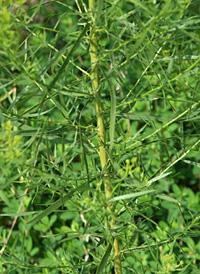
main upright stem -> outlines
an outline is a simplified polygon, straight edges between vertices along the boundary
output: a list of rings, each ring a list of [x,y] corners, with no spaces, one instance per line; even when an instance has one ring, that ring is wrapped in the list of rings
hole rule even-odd
[[[99,83],[98,60],[98,44],[97,35],[95,27],[95,16],[92,23],[90,30],[90,45],[91,67],[91,72],[92,88],[95,93],[96,97],[95,106],[96,110],[97,124],[98,131],[99,151],[100,159],[102,170],[105,167],[108,161],[105,145],[106,141],[105,136],[105,132],[103,112],[100,89],[99,88]],[[114,238],[113,246],[115,253],[115,260],[114,264],[115,274],[122,274],[121,261],[120,251],[118,238]],[[110,176],[109,169],[106,169],[104,176],[104,184],[106,200],[110,198],[112,194],[112,189],[110,180]],[[95,4],[95,0],[89,0],[89,7],[90,11],[94,14]],[[112,205],[108,205],[108,211],[112,211]],[[115,227],[114,226],[114,220],[111,220],[111,228]]]

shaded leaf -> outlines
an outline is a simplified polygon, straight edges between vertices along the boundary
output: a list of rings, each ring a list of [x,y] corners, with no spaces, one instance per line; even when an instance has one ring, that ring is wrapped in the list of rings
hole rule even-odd
[[[78,38],[69,52],[65,60],[60,68],[58,72],[51,83],[49,87],[50,88],[52,88],[58,80],[64,71],[69,62],[69,61],[73,55],[73,52],[76,50],[80,43],[82,38],[85,34],[89,27],[89,24],[86,24],[84,28],[80,34]]]
[[[112,249],[112,245],[110,243],[103,257],[97,270],[96,274],[102,274],[105,267],[110,254]]]
[[[58,208],[69,200],[71,199],[73,194],[78,191],[82,192],[89,189],[89,187],[88,187],[84,184],[74,189],[67,194],[62,197],[55,202],[46,209],[43,211],[37,216],[30,221],[29,222],[30,224],[34,224],[39,221],[44,217],[49,215],[50,214]]]

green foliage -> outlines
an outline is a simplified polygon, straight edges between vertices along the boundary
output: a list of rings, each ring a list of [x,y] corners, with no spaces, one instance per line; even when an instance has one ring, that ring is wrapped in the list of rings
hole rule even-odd
[[[20,21],[24,20],[28,17],[24,15],[25,11],[23,8],[23,3],[24,5],[25,0],[19,0],[15,1],[11,0],[7,1],[1,0],[0,3],[1,7],[0,14],[0,23],[1,27],[0,32],[1,46],[0,50],[4,50],[4,51],[9,53],[13,53],[13,49],[19,44],[21,35],[20,32],[21,27],[20,26]]]
[[[199,183],[200,174],[199,133],[199,28],[200,20],[198,3],[194,1],[135,1],[97,1],[96,12],[92,17],[87,4],[83,1],[0,1],[2,8],[0,12],[0,38],[2,42],[0,49],[0,195],[1,217],[0,223],[1,251],[0,273],[113,273],[113,237],[119,238],[122,263],[122,273],[154,273],[165,274],[172,273],[195,274],[200,272],[200,257],[199,208],[200,204]],[[96,91],[92,89],[91,69],[89,49],[90,39],[90,25],[93,20],[97,20],[96,30],[98,43],[98,58],[101,98],[96,98]],[[109,161],[101,171],[95,109],[95,100],[102,100],[106,132],[105,146]],[[111,174],[112,196],[108,202],[104,194],[103,177],[108,168]],[[112,213],[108,209],[108,205],[112,202],[114,209]],[[110,223],[112,219],[116,221],[111,229]]]
[[[22,136],[16,135],[17,136],[12,136],[12,131],[13,125],[12,127],[11,121],[8,120],[5,124],[3,122],[2,127],[4,129],[3,134],[4,135],[0,136],[0,143],[2,150],[0,155],[2,162],[5,161],[6,163],[15,161],[21,156],[21,152],[19,148],[20,144],[21,144]]]

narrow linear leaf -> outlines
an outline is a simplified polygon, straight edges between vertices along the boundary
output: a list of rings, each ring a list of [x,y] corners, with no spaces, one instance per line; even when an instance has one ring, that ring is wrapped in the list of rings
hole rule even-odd
[[[70,236],[67,236],[67,237],[60,241],[59,242],[60,245],[61,243],[70,241],[74,239],[78,239],[79,237],[83,235],[83,233],[81,232],[74,232],[74,234]],[[69,232],[66,233],[69,234]]]
[[[80,144],[81,142],[82,154],[83,155],[82,158],[83,164],[85,165],[87,176],[87,180],[89,186],[89,172],[87,159],[85,151],[85,148],[82,137],[81,128],[79,128]]]
[[[193,25],[194,25],[200,22],[200,21],[199,17],[195,18],[191,19],[193,18],[189,18],[178,21],[178,24],[181,25],[182,29],[184,26]]]
[[[45,66],[40,70],[39,69],[38,75],[41,77],[56,61],[64,52],[66,52],[69,47],[68,43],[67,45],[66,45],[59,51],[55,54],[55,56],[48,61],[47,62]]]
[[[200,143],[200,139],[198,139],[187,151],[183,151],[182,149],[176,154],[175,154],[169,162],[169,163],[166,168],[165,168],[161,174],[163,174],[169,169],[173,166],[179,161],[181,160],[191,151]]]
[[[149,245],[145,244],[146,245],[142,245],[135,248],[130,248],[126,250],[122,250],[121,253],[127,253],[135,251],[138,252],[149,250]],[[150,246],[153,247],[164,246],[174,241],[175,240],[166,239],[155,243],[151,243]]]
[[[65,232],[69,235],[68,236],[60,241],[58,242],[61,243],[68,241],[72,239],[78,238],[79,236],[83,237],[86,234],[90,234],[92,237],[92,234],[98,231],[99,236],[101,236],[100,232],[99,231],[99,226],[94,226],[96,227],[92,227],[87,230],[87,232],[81,231],[82,232],[78,231],[69,231]],[[52,235],[50,236],[51,235],[47,236],[44,237],[52,237]]]
[[[96,23],[98,26],[100,19],[100,18],[102,14],[103,4],[103,0],[97,0],[97,4],[96,17]]]
[[[92,97],[92,95],[88,93],[84,92],[78,92],[70,90],[71,91],[66,91],[60,90],[60,93],[67,96],[74,97],[83,97],[88,98]]]
[[[134,47],[132,47],[127,59],[130,60],[131,57],[134,53],[135,55],[135,53],[144,40],[147,34],[149,28],[147,28],[141,33],[141,37],[137,39],[136,43],[132,46]]]
[[[96,274],[102,274],[103,272],[104,267],[105,269],[106,264],[112,249],[112,245],[110,243],[103,257],[97,270]]]
[[[34,113],[30,114],[27,114],[23,116],[27,118],[30,117],[28,118],[33,117],[38,117],[38,113]],[[52,108],[40,113],[40,116],[42,116],[52,111],[55,107],[52,107]]]
[[[191,106],[181,113],[176,117],[159,128],[154,131],[154,132],[149,135],[144,137],[144,138],[139,141],[137,141],[129,146],[126,147],[125,151],[127,151],[132,147],[133,147],[137,144],[144,141],[144,140],[148,139],[156,134],[163,129],[167,127],[171,124],[179,119],[183,116],[187,114],[187,113],[195,108],[199,105],[199,102],[195,103]],[[198,144],[200,140],[198,140],[192,147],[192,149]],[[164,172],[162,174],[166,171],[171,167],[171,164],[169,168],[168,166],[167,170],[164,170]],[[186,152],[183,157],[181,159],[187,154]]]
[[[27,223],[34,224],[39,221],[44,217],[50,214],[58,208],[65,203],[66,203],[66,201],[71,199],[73,194],[78,191],[82,192],[89,189],[85,184],[82,185],[74,189],[67,194],[63,196],[63,197],[59,199],[47,208],[37,216]]]
[[[37,211],[29,211],[31,212],[17,213],[8,213],[0,214],[1,217],[5,216],[10,217],[18,217],[23,216],[32,215],[37,213]]]
[[[118,116],[126,118],[131,120],[148,121],[168,121],[171,119],[167,118],[163,118],[149,115],[139,115],[131,113],[120,113]]]
[[[109,202],[128,199],[134,198],[138,198],[137,197],[152,193],[155,191],[153,190],[149,190],[145,191],[134,193],[123,195],[115,197],[107,201]]]
[[[192,232],[188,232],[184,233],[184,236],[187,237],[200,237],[200,232],[198,231],[190,231]]]
[[[190,60],[195,59],[199,59],[199,56],[197,55],[186,55],[182,56],[181,55],[177,56],[172,56],[161,58],[160,57],[159,61],[168,61],[172,59],[174,60],[178,59],[178,60],[182,59],[185,60],[189,59]]]
[[[51,99],[50,100],[57,108],[63,115],[67,120],[69,114],[61,104],[54,98],[50,96]]]
[[[81,39],[85,34],[88,29],[89,25],[90,24],[86,24],[84,28],[80,34],[78,38],[69,52],[65,60],[60,68],[58,72],[51,83],[49,87],[49,89],[53,87],[64,71],[66,67],[69,62],[70,59],[73,55],[73,53],[79,45],[81,41]]]
[[[43,4],[44,0],[40,1],[39,0],[39,4],[38,2],[34,7],[32,16],[31,16],[27,22],[27,24],[28,24],[33,21],[33,19],[36,15],[40,9]]]
[[[16,175],[11,178],[5,183],[2,185],[0,183],[0,189],[2,190],[9,186],[10,184],[15,182],[16,181],[27,172],[27,169],[24,170],[20,173]]]
[[[109,82],[110,89],[111,95],[111,103],[110,120],[110,149],[111,151],[113,146],[114,140],[115,127],[116,117],[116,97],[115,92],[111,85],[110,84]]]
[[[164,118],[155,116],[142,114],[126,113],[121,113],[116,116],[126,118],[131,120],[148,121],[170,121],[174,119],[175,117]],[[179,121],[183,121],[181,122],[188,121],[196,120],[200,119],[200,116],[194,116],[195,113],[194,112],[191,116],[183,117],[179,119],[176,120],[176,122]]]
[[[163,200],[167,200],[166,201],[180,204],[181,203],[177,200],[166,195],[162,194],[160,195],[156,195],[157,197]]]
[[[197,167],[200,168],[200,164],[189,160],[184,160],[182,161],[186,163]]]
[[[179,77],[179,79],[181,79],[192,75],[196,74],[200,71],[200,67],[199,67],[197,68],[196,68],[192,70],[186,72]]]
[[[149,6],[148,7],[144,4],[145,3],[138,0],[128,0],[128,2],[130,2],[136,5],[137,6],[138,6],[149,13],[153,15],[153,14]]]
[[[164,174],[154,177],[156,178],[153,178],[146,183],[149,185],[153,184],[152,183],[161,179],[168,176],[168,175],[172,173],[170,172]]]
[[[22,97],[29,91],[30,87],[31,86],[26,86],[21,92],[20,90],[20,94],[19,92],[15,100],[13,101],[8,110],[11,110]],[[33,95],[32,91],[29,96],[32,97]],[[25,97],[28,98],[28,96]]]
[[[116,97],[115,90],[114,90],[110,81],[106,74],[105,74],[103,70],[102,71],[108,83],[110,91],[111,104],[110,115],[110,151],[111,151],[113,146],[114,140],[115,127],[116,117]]]
[[[0,199],[8,206],[10,206],[10,199],[8,197],[7,193],[1,190],[0,191]]]

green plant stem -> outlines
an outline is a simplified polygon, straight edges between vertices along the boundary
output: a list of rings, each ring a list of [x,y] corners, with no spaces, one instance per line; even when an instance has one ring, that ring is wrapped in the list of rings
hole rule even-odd
[[[105,147],[106,140],[105,136],[105,132],[103,112],[100,89],[99,88],[99,84],[98,61],[98,43],[97,34],[95,28],[95,20],[93,17],[93,24],[90,29],[90,46],[91,68],[91,72],[92,88],[95,92],[96,98],[95,104],[97,121],[98,135],[99,149],[99,153],[101,165],[102,169],[104,169],[108,161],[107,155]],[[122,274],[121,259],[118,238],[114,238],[113,246],[115,254],[114,255],[115,259],[114,264],[115,274]],[[111,198],[112,192],[109,169],[106,169],[104,176],[104,184],[106,200],[107,199]],[[92,13],[95,7],[95,0],[89,0],[89,8]],[[114,226],[114,221],[112,218],[111,223],[111,228],[115,227]],[[112,204],[109,204],[108,209],[110,211],[112,211]]]

